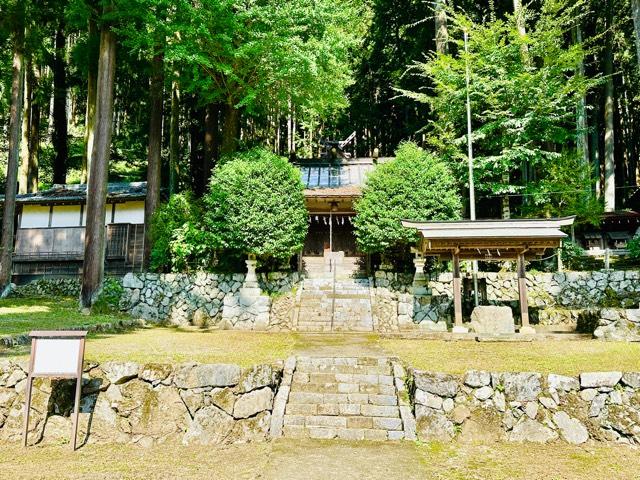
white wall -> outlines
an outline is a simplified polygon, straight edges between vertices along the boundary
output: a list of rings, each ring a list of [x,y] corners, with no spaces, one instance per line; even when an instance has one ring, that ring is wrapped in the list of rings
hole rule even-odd
[[[51,227],[74,227],[79,225],[86,226],[86,206],[82,210],[82,219],[80,205],[65,205],[61,206],[54,206]],[[50,206],[32,205],[23,205],[20,224],[20,228],[45,228],[49,226],[49,214]],[[144,201],[133,201],[116,204],[114,223],[144,224]],[[105,225],[112,223],[112,209],[113,205],[110,203],[106,205],[105,214]]]
[[[53,211],[51,225],[53,227],[75,227],[80,225],[80,212],[81,208],[80,205],[65,205],[61,206],[54,206]]]
[[[20,228],[33,228],[48,227],[49,223],[49,214],[50,208],[49,206],[31,205],[24,205],[23,207],[20,224]]]
[[[116,204],[114,223],[119,223],[144,224],[144,211],[145,201],[133,201],[132,202],[120,203]]]

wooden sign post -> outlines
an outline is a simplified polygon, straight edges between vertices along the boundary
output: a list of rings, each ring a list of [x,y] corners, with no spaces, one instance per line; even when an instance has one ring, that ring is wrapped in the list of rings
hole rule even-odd
[[[75,399],[73,415],[72,448],[76,451],[76,442],[80,403],[85,342],[87,331],[33,331],[29,334],[32,339],[31,352],[27,382],[23,439],[23,445],[27,447],[27,440],[32,392],[33,379],[39,377],[76,379]]]

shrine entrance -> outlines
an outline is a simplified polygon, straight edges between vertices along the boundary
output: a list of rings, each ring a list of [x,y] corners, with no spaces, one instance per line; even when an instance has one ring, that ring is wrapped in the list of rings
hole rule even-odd
[[[310,214],[309,219],[309,227],[303,250],[303,256],[324,256],[326,252],[344,252],[345,257],[358,256],[353,226],[354,214],[333,213],[322,213]]]

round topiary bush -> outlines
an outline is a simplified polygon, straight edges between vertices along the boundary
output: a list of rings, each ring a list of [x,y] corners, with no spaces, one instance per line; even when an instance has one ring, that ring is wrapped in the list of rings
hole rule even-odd
[[[285,159],[263,149],[254,149],[233,156],[214,171],[209,190],[205,198],[205,227],[216,247],[246,254],[252,254],[262,259],[272,258],[285,261],[302,249],[307,232],[308,220],[300,172]]]
[[[418,240],[418,234],[415,230],[404,228],[401,224],[401,219],[409,220],[428,221],[458,219],[461,211],[461,202],[455,179],[445,163],[412,142],[404,142],[397,148],[395,160],[380,165],[367,177],[361,200],[356,203],[355,232],[360,250],[367,253],[382,252],[395,248],[412,244]]]

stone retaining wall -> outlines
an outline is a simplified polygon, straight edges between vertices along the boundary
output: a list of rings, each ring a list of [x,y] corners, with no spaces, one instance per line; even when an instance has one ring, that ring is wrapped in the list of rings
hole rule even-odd
[[[179,442],[185,444],[225,444],[266,440],[269,430],[273,399],[281,379],[283,365],[258,365],[246,368],[231,364],[138,364],[130,362],[107,362],[102,364],[86,364],[83,383],[78,443],[82,445],[86,439],[89,443],[134,443],[146,446],[164,442]],[[35,379],[30,424],[29,443],[69,441],[71,429],[71,412],[73,407],[74,381]],[[22,435],[26,380],[25,365],[0,360],[0,441],[19,441]]]
[[[563,307],[584,308],[604,306],[621,307],[636,307],[640,301],[640,271],[624,271],[604,270],[598,271],[543,273],[527,274],[528,299],[531,307]],[[518,302],[518,288],[515,273],[484,273],[480,272],[478,278],[486,281],[487,301],[492,304]],[[452,274],[447,272],[429,280],[428,284],[433,295],[445,295],[452,298]]]
[[[411,389],[419,440],[450,441],[454,439],[485,442],[501,440],[520,442],[524,441],[542,443],[559,440],[574,444],[580,444],[591,441],[640,445],[640,373],[605,372],[583,373],[578,377],[533,373],[503,373],[471,371],[463,375],[438,374],[414,370],[411,376],[413,384]]]
[[[415,289],[413,285],[414,275],[393,272],[377,271],[374,277],[373,287],[374,305],[374,317],[379,330],[384,332],[400,330],[413,327],[417,325],[422,329],[429,331],[446,331],[449,311],[452,307],[452,298],[444,294],[438,295],[431,289]]]
[[[11,296],[22,297],[79,297],[80,293],[80,279],[74,278],[48,278],[44,277],[33,281],[24,285],[14,286],[11,291]]]
[[[611,308],[626,309],[637,307],[640,301],[640,271],[609,271],[542,273],[528,274],[527,280],[529,300],[533,322],[552,329],[593,333],[596,327],[611,324],[602,317],[607,315],[606,311]],[[439,331],[445,329],[447,322],[451,323],[453,305],[452,276],[450,272],[427,278],[426,286],[417,293],[413,285],[413,275],[379,271],[374,275],[374,288],[378,321],[383,330],[396,330],[417,325],[422,329]],[[514,309],[514,314],[518,316],[518,299],[517,280],[514,273],[482,273],[478,274],[480,282],[486,284],[487,303],[491,305],[508,305]],[[608,338],[623,337],[622,333],[609,335]]]
[[[226,444],[267,440],[274,431],[274,423],[281,426],[291,381],[282,381],[284,362],[245,368],[231,364],[139,364],[131,362],[107,362],[100,364],[85,364],[78,443],[133,443],[145,446],[166,442],[189,444]],[[409,399],[415,414],[418,439],[425,441],[504,441],[545,443],[559,441],[575,444],[594,442],[640,445],[640,372],[594,372],[571,376],[526,372],[514,373],[471,371],[459,376],[408,369]],[[35,379],[28,443],[68,442],[75,382],[67,380]],[[6,360],[0,362],[0,443],[21,441],[26,385],[26,365]]]
[[[286,307],[282,306],[283,300],[279,301],[273,315],[270,294],[275,298],[288,296],[301,279],[298,273],[285,273],[275,272],[267,275],[259,274],[258,279],[263,295],[257,296],[244,295],[242,290],[245,274],[221,274],[199,273],[193,275],[181,274],[127,274],[123,279],[124,294],[121,303],[121,308],[135,317],[153,321],[165,321],[177,325],[192,324],[199,326],[216,326],[220,328],[249,329],[259,330],[272,329],[290,329],[290,322]]]

